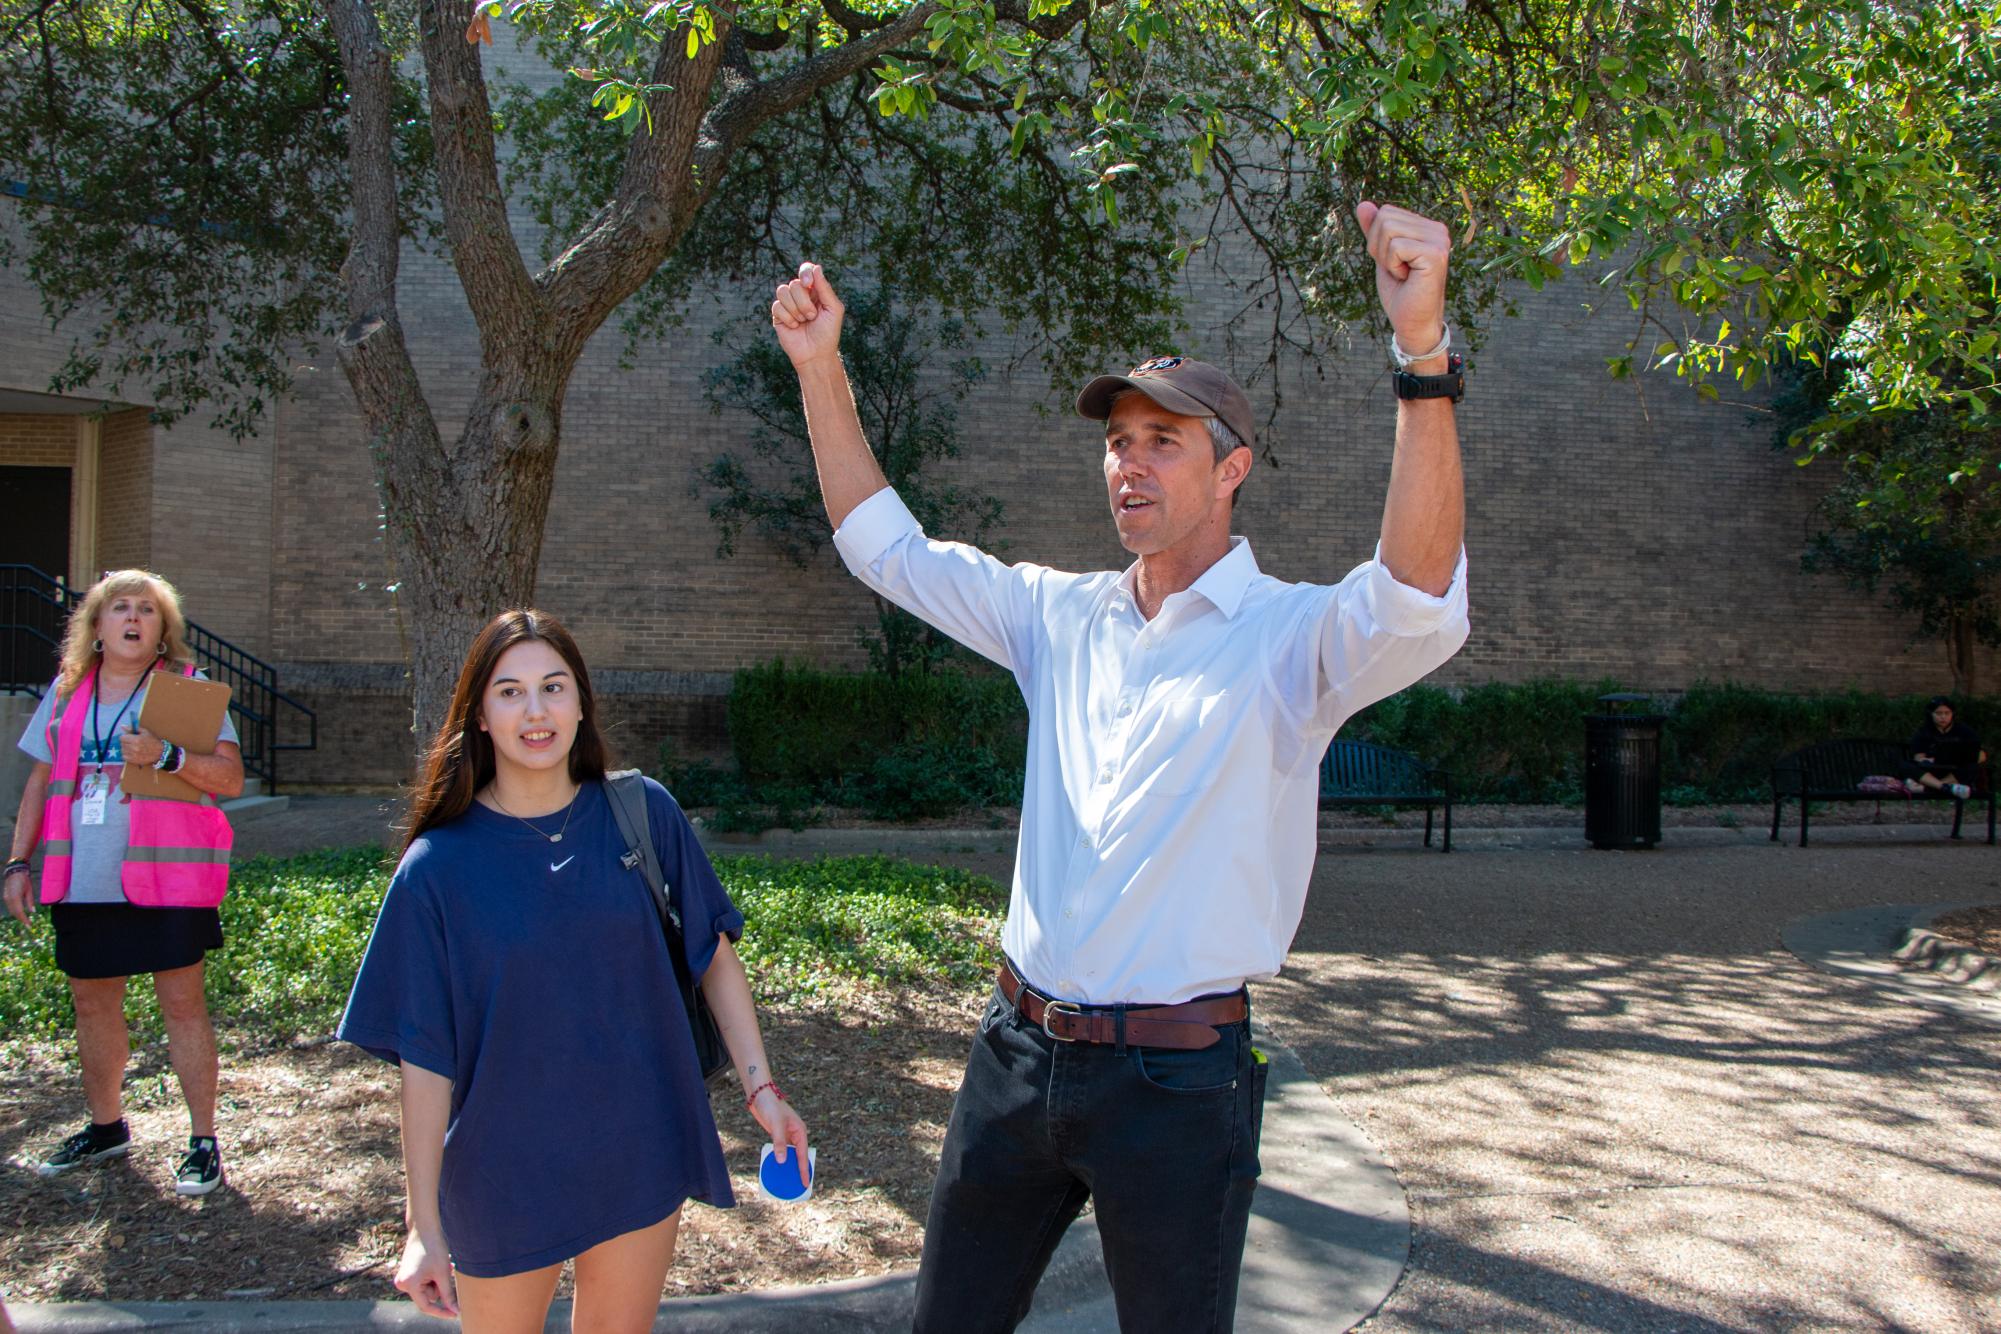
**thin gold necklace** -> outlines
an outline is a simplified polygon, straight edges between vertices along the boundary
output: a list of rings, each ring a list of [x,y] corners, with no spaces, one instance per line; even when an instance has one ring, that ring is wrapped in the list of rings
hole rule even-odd
[[[548,834],[525,818],[510,811],[501,802],[497,793],[497,785],[489,786],[489,796],[500,811],[519,821],[534,832],[552,843],[560,843],[573,813],[576,800],[575,793],[565,811],[565,817],[561,828],[556,834]]]

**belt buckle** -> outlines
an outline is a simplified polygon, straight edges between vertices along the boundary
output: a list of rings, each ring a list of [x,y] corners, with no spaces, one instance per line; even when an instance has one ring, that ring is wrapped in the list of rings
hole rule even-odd
[[[1074,1044],[1078,1039],[1057,1034],[1050,1028],[1050,1017],[1059,1011],[1080,1017],[1084,1014],[1079,1004],[1064,1001],[1050,1000],[1045,1006],[1041,1027],[1046,1036],[1055,1041]]]

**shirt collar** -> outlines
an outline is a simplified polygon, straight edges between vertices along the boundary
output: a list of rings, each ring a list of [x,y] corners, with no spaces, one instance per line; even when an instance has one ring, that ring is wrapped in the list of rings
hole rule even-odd
[[[1203,573],[1190,587],[1190,591],[1200,594],[1228,619],[1234,619],[1251,584],[1261,572],[1247,538],[1239,535],[1231,537],[1229,550]],[[1136,561],[1124,570],[1117,581],[1118,590],[1129,600],[1137,604],[1136,584],[1138,565]]]

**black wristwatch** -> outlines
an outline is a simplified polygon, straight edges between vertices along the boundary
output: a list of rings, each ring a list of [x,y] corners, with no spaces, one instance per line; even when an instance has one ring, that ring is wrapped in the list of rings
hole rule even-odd
[[[1455,353],[1448,355],[1447,372],[1438,375],[1420,376],[1399,368],[1392,371],[1392,384],[1397,397],[1404,400],[1413,400],[1445,398],[1457,404],[1464,396],[1463,358]]]

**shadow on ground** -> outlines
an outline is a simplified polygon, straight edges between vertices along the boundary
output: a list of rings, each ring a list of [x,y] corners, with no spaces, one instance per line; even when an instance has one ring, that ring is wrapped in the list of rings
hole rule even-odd
[[[1371,1329],[1995,1329],[2001,1322],[2001,1128],[1994,1091],[2001,1068],[2001,1034],[1897,1001],[1866,985],[1812,971],[1780,948],[1779,929],[1794,917],[1893,900],[2001,898],[2001,860],[1991,848],[1924,841],[1898,845],[1712,848],[1632,854],[1553,852],[1322,854],[1305,920],[1283,977],[1256,990],[1265,1015],[1400,1170],[1416,1225],[1411,1266]]]

